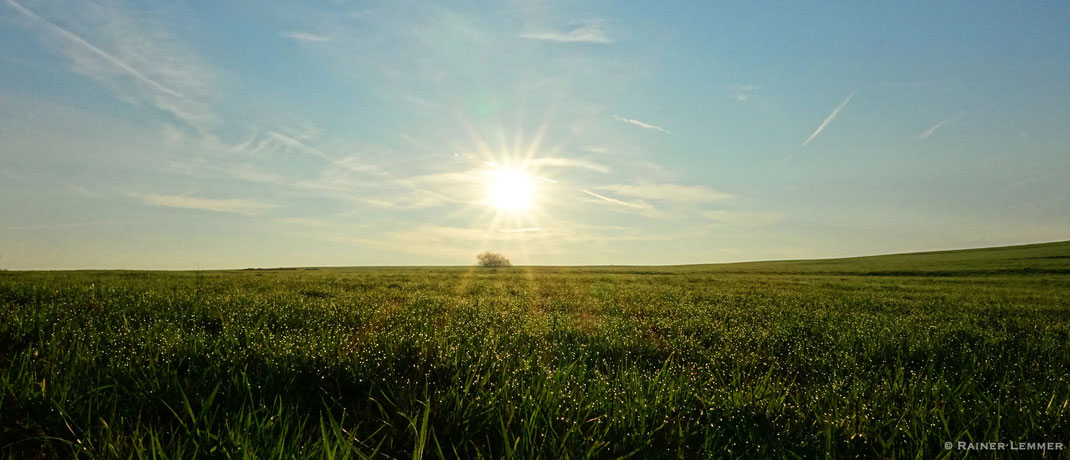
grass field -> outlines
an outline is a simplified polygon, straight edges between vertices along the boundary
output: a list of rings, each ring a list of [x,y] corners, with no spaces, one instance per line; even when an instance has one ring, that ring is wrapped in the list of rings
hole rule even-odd
[[[0,272],[0,452],[11,458],[54,457],[464,458],[667,457],[958,457],[966,452],[944,451],[945,441],[1070,442],[1070,242],[1015,247],[831,260],[664,267],[359,268],[185,272]],[[1066,451],[1031,452],[1031,456],[1066,457]]]

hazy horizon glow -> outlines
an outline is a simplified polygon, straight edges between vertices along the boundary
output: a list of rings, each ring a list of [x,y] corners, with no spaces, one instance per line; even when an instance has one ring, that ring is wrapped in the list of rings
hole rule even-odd
[[[765,4],[679,6],[612,2],[464,3],[449,6],[411,2],[309,3],[91,1],[74,6],[51,0],[0,0],[0,268],[5,269],[125,268],[162,269],[378,265],[465,265],[483,250],[503,252],[517,265],[673,264],[845,256],[1070,240],[1070,85],[1070,35],[1063,23],[1070,5],[981,2],[799,5]]]

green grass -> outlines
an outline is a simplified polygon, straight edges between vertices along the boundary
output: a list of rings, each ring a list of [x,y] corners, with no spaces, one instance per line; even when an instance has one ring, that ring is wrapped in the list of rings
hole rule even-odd
[[[1018,247],[832,260],[665,267],[380,268],[186,272],[0,272],[0,453],[7,457],[299,458],[704,457],[937,457],[963,454],[943,450],[944,441],[1070,441],[1070,242]]]

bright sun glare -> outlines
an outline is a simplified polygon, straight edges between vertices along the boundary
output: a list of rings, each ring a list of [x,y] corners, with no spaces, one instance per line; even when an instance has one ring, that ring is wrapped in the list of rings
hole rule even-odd
[[[487,186],[488,201],[496,208],[505,211],[516,211],[529,210],[534,207],[535,193],[535,182],[532,176],[522,171],[506,168],[500,168],[492,171]]]

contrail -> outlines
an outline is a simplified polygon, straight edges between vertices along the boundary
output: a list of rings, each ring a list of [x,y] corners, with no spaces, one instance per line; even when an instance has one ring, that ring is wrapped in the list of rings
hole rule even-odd
[[[617,115],[612,116],[615,120],[635,125],[641,127],[645,129],[650,129],[662,132],[668,134],[672,134],[671,132],[661,127],[643,122],[638,120],[628,118]]]
[[[583,189],[576,189],[579,191],[586,194],[607,202],[626,207],[635,208],[643,208],[643,206],[636,204],[627,202],[613,198],[607,197],[600,194],[596,193]]]
[[[806,145],[822,132],[826,127],[849,102],[855,93],[854,91],[820,124],[820,126],[801,144],[804,146]]]
[[[947,118],[937,123],[928,129],[914,137],[914,140],[925,140],[933,134],[938,130],[946,123],[952,120],[952,118]]]
[[[166,94],[177,97],[183,96],[178,92],[154,80],[115,56],[107,52],[81,37],[53,23],[33,12],[14,0],[7,0],[8,4],[19,13],[33,20],[37,21],[53,32],[77,44],[122,70],[131,76],[149,85]]]

